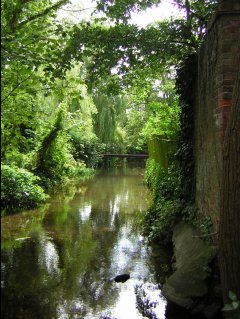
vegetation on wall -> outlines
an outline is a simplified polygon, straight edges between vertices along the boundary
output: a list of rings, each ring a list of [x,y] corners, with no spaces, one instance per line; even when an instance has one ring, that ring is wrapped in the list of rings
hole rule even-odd
[[[75,23],[58,19],[57,10],[66,4],[68,0],[3,0],[1,4],[2,12],[2,84],[1,88],[2,118],[1,126],[2,132],[1,160],[2,164],[2,207],[5,212],[9,213],[22,209],[31,208],[46,201],[53,188],[75,178],[88,174],[101,163],[103,154],[108,151],[138,152],[147,150],[147,144],[151,154],[147,164],[145,180],[152,189],[154,200],[144,219],[144,231],[151,239],[162,238],[169,240],[172,228],[178,219],[184,219],[205,231],[211,226],[209,220],[200,221],[194,203],[194,162],[192,145],[193,131],[193,115],[194,87],[196,67],[196,53],[205,34],[207,22],[219,1],[215,0],[172,0],[184,12],[182,17],[159,21],[149,25],[144,29],[130,23],[131,14],[159,4],[161,0],[96,0],[96,10],[103,14],[102,18],[93,18],[90,22],[82,21]],[[228,223],[225,203],[222,212],[224,220]],[[226,236],[223,231],[221,239],[223,244]],[[234,106],[236,111],[239,104],[237,98]],[[232,125],[235,129],[236,124],[232,118]],[[237,139],[232,147],[238,146]],[[161,146],[162,152],[157,152]]]
[[[178,121],[179,111],[176,95],[172,84],[174,80],[174,66],[178,64],[188,52],[195,51],[203,36],[207,18],[215,5],[215,1],[200,2],[176,1],[176,5],[185,10],[185,18],[160,21],[142,29],[129,23],[130,11],[141,10],[158,3],[154,1],[130,1],[126,3],[115,1],[109,5],[108,1],[97,1],[97,10],[106,14],[101,19],[93,19],[90,23],[81,20],[78,24],[59,19],[56,11],[68,1],[41,0],[43,1],[2,1],[2,146],[1,157],[4,164],[26,169],[41,178],[40,184],[49,191],[54,187],[84,172],[85,167],[97,167],[102,159],[101,154],[108,150],[137,152],[142,150],[146,151],[146,145],[156,135],[175,142],[179,125]]]
[[[177,221],[180,217],[179,208],[180,179],[179,171],[173,163],[169,168],[167,172],[162,168],[160,164],[153,159],[149,159],[146,168],[145,178],[146,182],[150,187],[153,193],[153,202],[146,214],[143,221],[143,231],[150,241],[159,241],[159,240],[163,243],[168,244],[171,240],[172,230]]]

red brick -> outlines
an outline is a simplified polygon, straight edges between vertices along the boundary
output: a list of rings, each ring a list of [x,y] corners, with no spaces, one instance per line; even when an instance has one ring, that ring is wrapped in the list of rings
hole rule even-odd
[[[236,23],[235,25],[232,25],[228,27],[228,31],[231,33],[235,33],[239,31],[239,27]]]
[[[230,109],[232,102],[232,100],[230,99],[222,99],[218,100],[218,107],[221,108],[227,108],[229,107]]]

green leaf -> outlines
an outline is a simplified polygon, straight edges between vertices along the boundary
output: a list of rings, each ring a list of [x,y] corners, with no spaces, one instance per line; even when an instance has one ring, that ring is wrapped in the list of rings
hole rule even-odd
[[[233,308],[232,304],[225,304],[223,308],[222,307],[222,311],[232,311],[233,309]]]
[[[233,301],[232,304],[233,309],[235,310],[239,308],[240,302],[238,301]]]
[[[237,296],[236,295],[233,291],[229,291],[229,298],[233,301],[237,301]]]

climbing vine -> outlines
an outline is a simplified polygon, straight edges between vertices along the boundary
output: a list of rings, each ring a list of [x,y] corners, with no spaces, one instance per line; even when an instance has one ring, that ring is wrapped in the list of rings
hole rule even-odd
[[[197,207],[195,205],[195,176],[194,153],[193,144],[194,146],[194,108],[196,87],[197,65],[197,53],[189,54],[177,69],[176,88],[178,95],[179,93],[180,113],[180,122],[181,128],[179,138],[179,145],[176,157],[180,164],[180,176],[179,209],[182,219],[196,227],[202,233],[209,233],[209,229],[211,228],[212,224],[210,217],[199,216]]]
[[[177,71],[176,86],[177,93],[179,94],[180,112],[180,124],[181,128],[179,138],[179,145],[177,153],[177,158],[180,164],[181,176],[181,190],[180,199],[184,202],[184,206],[187,202],[189,204],[193,202],[194,192],[194,168],[193,145],[194,128],[193,123],[193,117],[194,115],[193,106],[195,98],[195,87],[197,67],[196,60],[196,53],[187,56],[186,58],[179,67]]]

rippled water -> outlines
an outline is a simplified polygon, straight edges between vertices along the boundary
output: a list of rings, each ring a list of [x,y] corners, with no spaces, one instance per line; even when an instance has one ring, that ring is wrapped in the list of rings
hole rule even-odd
[[[3,318],[46,319],[54,318],[63,319],[72,318],[97,319],[104,318],[133,319],[146,318],[147,312],[152,311],[152,318],[165,318],[166,301],[161,295],[156,280],[153,253],[140,234],[139,220],[151,202],[149,190],[143,184],[143,169],[137,168],[122,168],[98,173],[93,179],[70,187],[67,191],[54,196],[48,206],[37,210],[24,212],[2,218],[2,262],[1,266],[2,278],[1,284],[2,290],[2,312]],[[117,283],[111,278],[122,273],[130,273],[131,278],[124,283]]]

